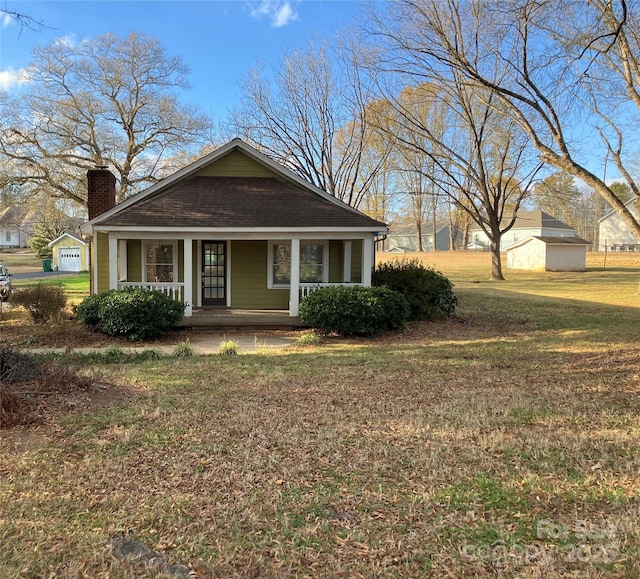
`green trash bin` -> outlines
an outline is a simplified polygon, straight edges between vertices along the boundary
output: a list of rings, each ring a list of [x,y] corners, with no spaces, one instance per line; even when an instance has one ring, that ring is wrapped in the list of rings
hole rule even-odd
[[[43,271],[46,272],[51,272],[52,270],[52,260],[50,259],[45,259],[42,261]]]

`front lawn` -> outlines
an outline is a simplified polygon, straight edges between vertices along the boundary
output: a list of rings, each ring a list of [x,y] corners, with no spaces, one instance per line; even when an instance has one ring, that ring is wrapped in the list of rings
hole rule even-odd
[[[4,430],[0,466],[0,577],[159,577],[159,572],[137,563],[112,557],[107,543],[122,532],[202,577],[627,577],[640,576],[640,371],[638,267],[628,266],[569,275],[514,273],[506,283],[488,282],[489,270],[451,267],[460,301],[459,316],[443,322],[412,325],[406,334],[392,333],[375,340],[328,339],[323,344],[279,352],[89,365],[81,369],[101,385],[91,403],[49,418],[43,425]]]

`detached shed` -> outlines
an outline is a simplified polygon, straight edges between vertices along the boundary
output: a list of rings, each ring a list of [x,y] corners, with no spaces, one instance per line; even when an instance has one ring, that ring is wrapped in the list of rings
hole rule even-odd
[[[65,233],[49,243],[49,245],[52,249],[52,259],[54,267],[60,271],[76,272],[89,270],[87,243],[80,237],[71,233]]]
[[[537,271],[584,271],[586,267],[586,252],[590,242],[578,237],[530,236],[522,241],[506,248],[507,268],[514,269]]]

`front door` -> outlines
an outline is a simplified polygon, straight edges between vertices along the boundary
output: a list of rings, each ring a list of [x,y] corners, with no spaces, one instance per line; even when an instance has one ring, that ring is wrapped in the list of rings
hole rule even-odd
[[[201,273],[202,293],[202,302],[203,306],[210,305],[226,306],[226,242],[222,241],[202,241],[202,269]]]

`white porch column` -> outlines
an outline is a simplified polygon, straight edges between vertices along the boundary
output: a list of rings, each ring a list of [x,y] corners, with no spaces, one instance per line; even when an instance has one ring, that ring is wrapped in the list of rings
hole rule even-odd
[[[344,247],[343,270],[343,280],[346,284],[351,282],[351,271],[352,249],[352,241],[348,240],[344,242]]]
[[[128,267],[127,256],[127,239],[120,239],[118,242],[118,266],[119,270],[118,275],[118,281],[127,281],[127,271]]]
[[[300,266],[300,240],[297,238],[291,238],[291,260],[290,283],[290,304],[289,308],[290,312],[290,316],[298,316],[299,312],[299,298]]]
[[[374,236],[370,236],[363,239],[362,264],[362,284],[365,286],[371,286],[372,276],[372,271],[374,264]]]
[[[191,238],[185,238],[183,244],[184,276],[184,301],[186,305],[184,312],[184,317],[191,317],[193,310],[193,254],[192,247],[193,243]]]
[[[118,239],[115,234],[109,234],[108,240],[109,248],[109,289],[118,289]]]

